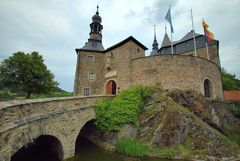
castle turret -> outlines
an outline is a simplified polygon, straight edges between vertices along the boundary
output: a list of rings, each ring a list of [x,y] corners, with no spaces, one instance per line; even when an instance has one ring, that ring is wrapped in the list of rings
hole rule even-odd
[[[156,37],[156,29],[154,25],[154,40],[152,46],[152,53],[151,51],[150,55],[157,55],[158,53],[158,48],[159,50],[158,45],[158,43]]]
[[[99,51],[103,51],[105,50],[102,44],[102,32],[103,26],[101,25],[102,19],[99,15],[99,10],[98,12],[99,6],[97,6],[97,10],[95,15],[93,15],[92,19],[92,23],[90,25],[90,34],[89,32],[90,37],[86,43],[83,47],[82,49],[86,50]]]

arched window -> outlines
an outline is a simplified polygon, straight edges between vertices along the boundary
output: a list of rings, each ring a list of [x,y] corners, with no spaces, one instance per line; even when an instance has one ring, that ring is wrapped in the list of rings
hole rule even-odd
[[[209,79],[206,79],[204,82],[204,93],[205,97],[209,97],[210,98],[212,94],[211,86],[212,88],[211,83]]]
[[[116,93],[116,85],[115,81],[111,80],[107,83],[106,88],[106,94],[110,94],[115,95]]]

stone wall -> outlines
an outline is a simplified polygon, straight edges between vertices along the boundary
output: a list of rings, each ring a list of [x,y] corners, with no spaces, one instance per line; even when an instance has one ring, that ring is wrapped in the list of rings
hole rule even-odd
[[[132,75],[133,85],[140,84],[146,84],[144,85],[154,84],[158,82],[162,82],[161,83],[165,89],[172,89],[176,88],[181,89],[191,89],[204,94],[204,89],[203,84],[205,79],[209,79],[211,83],[212,91],[212,99],[223,99],[223,95],[221,77],[221,73],[220,69],[217,64],[207,60],[199,57],[180,55],[157,55],[155,56],[151,56],[132,60],[132,71],[133,71]]]
[[[102,90],[104,83],[104,79],[103,75],[104,75],[103,71],[104,67],[104,53],[99,52],[85,51],[78,51],[77,65],[75,77],[75,82],[74,91],[75,95],[83,96],[84,88],[89,88],[90,90],[90,95],[98,95],[103,93]],[[93,61],[90,65],[87,61],[87,57],[89,56],[93,56]],[[89,73],[94,73],[95,75],[95,80],[89,80]]]
[[[105,83],[103,92],[105,93],[105,87],[108,81],[113,80],[116,82],[117,86],[118,92],[125,89],[131,85],[131,71],[132,73],[131,64],[131,59],[133,59],[146,56],[145,55],[145,51],[135,43],[132,41],[128,41],[128,42],[119,47],[107,52],[105,55],[105,60],[104,64],[107,64],[108,58],[110,61],[110,68],[105,67]]]
[[[93,96],[89,97],[76,97],[66,98],[44,99],[32,100],[0,102],[0,120],[1,124],[0,131],[0,161],[10,161],[11,156],[20,149],[20,148],[39,136],[44,135],[48,135],[55,136],[61,143],[63,147],[64,154],[64,158],[68,158],[73,156],[75,151],[75,144],[76,140],[81,128],[89,121],[95,118],[95,113],[92,107],[98,99],[102,99],[107,96]]]
[[[210,45],[208,46],[209,60],[214,62],[215,63],[220,67],[221,67],[220,65],[220,61],[219,57],[218,48],[217,44],[212,44],[214,45]],[[197,56],[203,58],[207,59],[207,55],[206,48],[200,48],[198,49],[197,50]],[[194,55],[194,51],[190,51],[190,52],[183,53],[182,55],[192,55],[192,56]]]

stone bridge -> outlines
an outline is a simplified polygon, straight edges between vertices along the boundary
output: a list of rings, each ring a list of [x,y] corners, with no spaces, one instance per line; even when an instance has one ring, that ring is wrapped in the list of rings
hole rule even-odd
[[[52,136],[58,140],[60,144],[60,159],[67,158],[74,156],[75,150],[75,146],[76,140],[82,127],[89,121],[95,119],[95,113],[92,107],[98,99],[102,99],[110,96],[92,96],[88,97],[78,97],[56,98],[52,98],[32,100],[10,101],[4,102],[0,102],[0,161],[10,161],[12,156],[20,149],[25,146],[34,139],[40,136]]]

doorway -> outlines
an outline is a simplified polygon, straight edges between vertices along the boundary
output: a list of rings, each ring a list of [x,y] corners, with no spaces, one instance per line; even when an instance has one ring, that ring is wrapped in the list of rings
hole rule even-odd
[[[206,79],[204,82],[204,93],[205,97],[206,97],[210,98],[211,96],[211,83],[209,79]]]
[[[116,82],[112,80],[111,80],[107,83],[106,88],[106,94],[115,95],[116,93]]]

